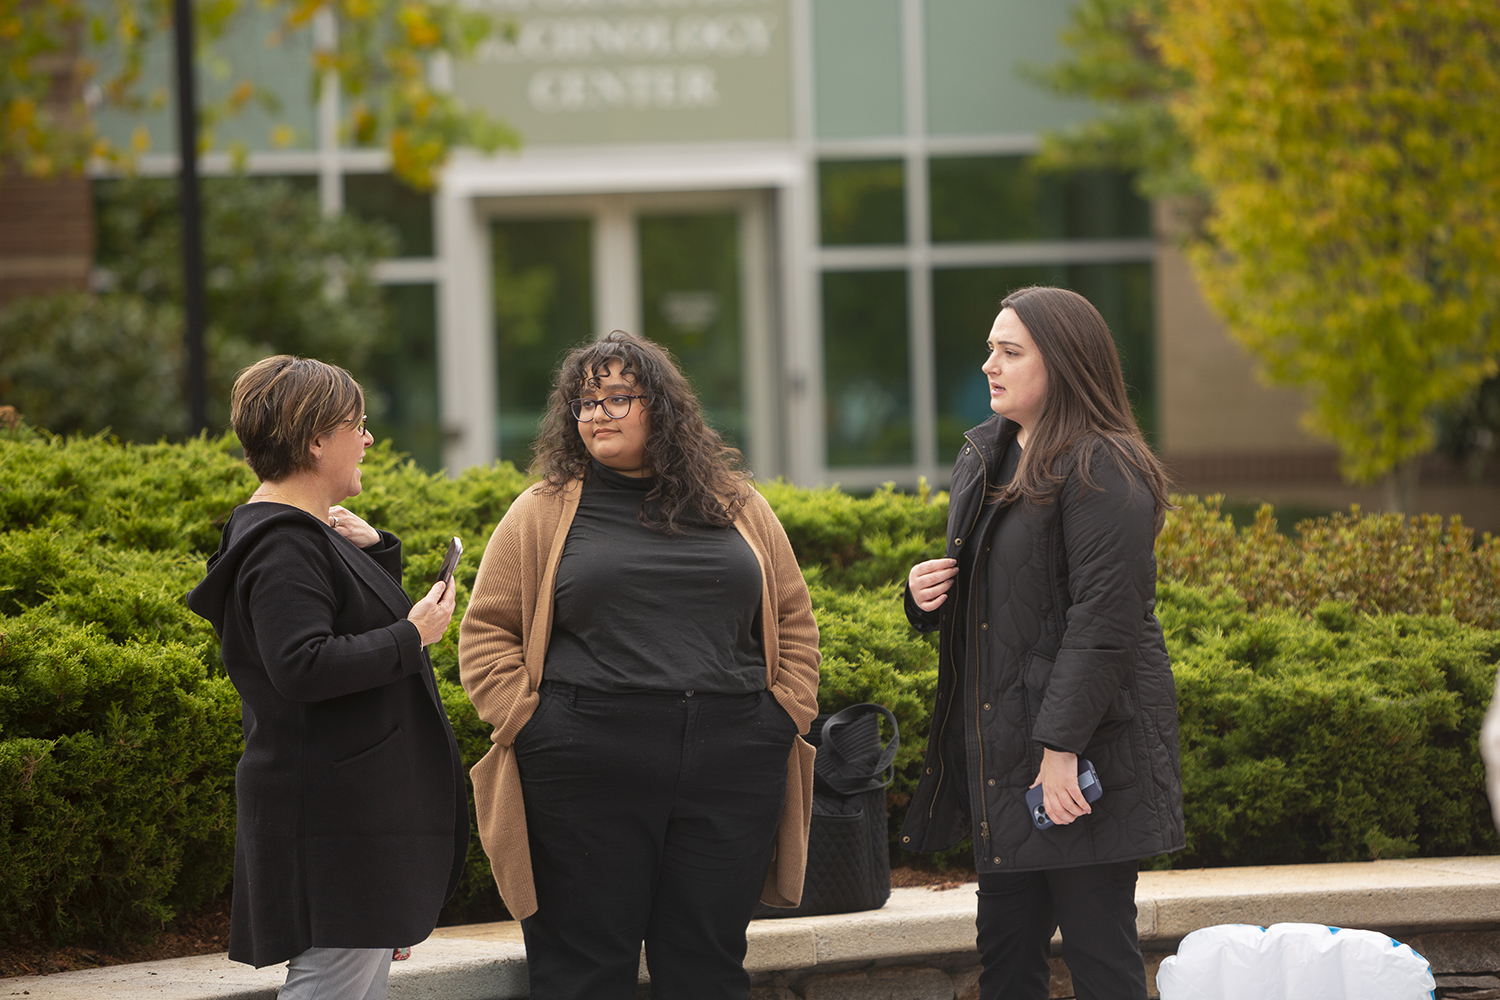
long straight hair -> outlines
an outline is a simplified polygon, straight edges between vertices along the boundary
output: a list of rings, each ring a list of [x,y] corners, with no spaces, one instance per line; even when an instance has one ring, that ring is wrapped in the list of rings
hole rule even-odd
[[[1021,500],[1033,508],[1052,502],[1070,470],[1062,459],[1072,453],[1083,489],[1098,489],[1090,473],[1093,448],[1087,446],[1090,439],[1103,440],[1122,471],[1135,470],[1154,499],[1156,531],[1160,532],[1169,503],[1169,481],[1164,468],[1144,440],[1130,408],[1117,348],[1104,319],[1088,300],[1072,290],[1035,285],[1013,292],[1001,302],[1001,311],[1012,309],[1026,328],[1041,355],[1047,378],[1045,397],[1012,482],[996,491],[992,499],[1006,501]]]
[[[605,376],[612,361],[620,363],[622,373],[644,397],[650,423],[644,458],[656,485],[644,497],[638,521],[644,526],[670,537],[680,535],[691,521],[724,528],[733,524],[752,487],[740,467],[741,453],[729,445],[703,420],[699,400],[667,351],[651,340],[616,330],[599,340],[574,348],[561,363],[535,445],[532,471],[544,479],[544,490],[555,491],[588,474],[590,459],[569,404]]]

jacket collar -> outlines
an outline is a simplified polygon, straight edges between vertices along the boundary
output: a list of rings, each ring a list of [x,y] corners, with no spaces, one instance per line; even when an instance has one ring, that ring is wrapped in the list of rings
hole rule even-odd
[[[1006,418],[997,414],[970,430],[965,437],[978,453],[989,475],[993,476],[998,469],[999,461],[1005,449],[1018,432],[1021,426]]]

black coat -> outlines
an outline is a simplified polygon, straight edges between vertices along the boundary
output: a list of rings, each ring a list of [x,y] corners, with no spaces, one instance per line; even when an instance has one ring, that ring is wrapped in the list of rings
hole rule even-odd
[[[955,559],[964,546],[979,546],[970,579],[958,579],[947,601],[934,612],[922,612],[906,594],[907,618],[922,631],[941,630],[938,690],[924,768],[902,831],[903,847],[919,851],[944,851],[972,831],[978,872],[1046,869],[1144,858],[1184,847],[1175,688],[1162,632],[1155,616],[1154,500],[1141,476],[1117,460],[1108,444],[1094,439],[1077,446],[1094,448],[1089,473],[1099,490],[1081,490],[1073,453],[1061,459],[1068,478],[1050,503],[1030,510],[1023,501],[996,510],[982,537],[969,537],[1018,425],[996,416],[968,433],[952,479],[946,555]],[[1089,814],[1066,826],[1036,831],[1023,796],[1039,771],[1044,745],[1092,760],[1105,793]],[[963,651],[952,648],[957,615],[965,615]]]
[[[245,749],[236,771],[237,823],[229,958],[259,966],[283,961],[311,947],[366,948],[407,946],[427,938],[464,868],[468,835],[467,798],[458,748],[416,627],[405,618],[412,605],[400,585],[400,541],[384,531],[376,545],[362,551],[322,522],[293,507],[262,502],[236,508],[202,582],[189,596],[189,606],[215,625],[227,673],[241,696]]]

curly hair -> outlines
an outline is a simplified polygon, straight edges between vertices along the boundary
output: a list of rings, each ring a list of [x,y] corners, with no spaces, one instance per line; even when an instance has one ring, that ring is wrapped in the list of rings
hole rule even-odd
[[[561,362],[535,445],[531,471],[543,478],[543,489],[552,493],[589,474],[590,456],[568,404],[606,375],[611,362],[620,362],[621,372],[645,398],[651,420],[645,448],[645,462],[655,481],[642,503],[639,523],[668,537],[682,535],[685,524],[696,522],[724,528],[733,524],[747,497],[749,474],[741,468],[742,455],[704,422],[697,397],[666,349],[647,339],[615,329],[602,339],[574,348]]]

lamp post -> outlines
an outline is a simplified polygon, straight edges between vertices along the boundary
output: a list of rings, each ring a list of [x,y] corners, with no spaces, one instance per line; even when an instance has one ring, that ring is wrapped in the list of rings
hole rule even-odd
[[[191,433],[198,434],[207,429],[206,402],[206,354],[204,342],[206,315],[204,291],[201,204],[197,166],[197,133],[192,0],[174,0],[174,31],[176,58],[181,237],[185,319],[186,381]]]

